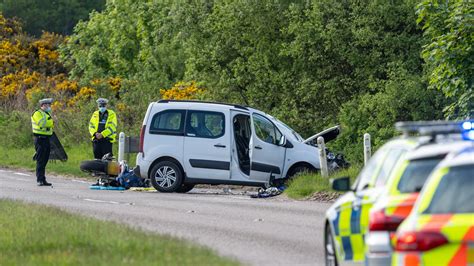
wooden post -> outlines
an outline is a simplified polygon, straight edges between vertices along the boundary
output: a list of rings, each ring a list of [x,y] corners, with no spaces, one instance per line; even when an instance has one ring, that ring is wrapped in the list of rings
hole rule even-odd
[[[124,132],[120,132],[119,137],[118,155],[118,162],[122,162],[124,160],[125,150],[125,134]]]
[[[365,133],[364,136],[364,165],[366,165],[371,156],[371,137],[369,133]]]
[[[328,177],[327,154],[326,156],[326,154],[324,138],[321,136],[317,138],[317,140],[319,151],[319,158],[320,162],[321,174],[323,177]]]

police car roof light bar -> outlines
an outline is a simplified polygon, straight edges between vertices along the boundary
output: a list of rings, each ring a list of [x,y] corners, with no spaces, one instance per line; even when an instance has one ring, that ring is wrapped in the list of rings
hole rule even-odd
[[[395,125],[396,129],[402,133],[407,136],[411,134],[428,135],[434,136],[435,135],[458,134],[463,133],[463,121],[405,121],[403,122],[397,122]]]

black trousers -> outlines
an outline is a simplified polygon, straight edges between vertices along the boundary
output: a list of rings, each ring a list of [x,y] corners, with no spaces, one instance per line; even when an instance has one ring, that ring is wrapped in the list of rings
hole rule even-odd
[[[36,155],[35,153],[36,167],[36,172],[37,182],[47,181],[46,180],[45,173],[45,169],[49,159],[51,147],[50,149],[50,137],[48,136],[35,136],[34,139],[35,147]]]
[[[94,140],[93,143],[93,148],[94,158],[97,159],[102,159],[102,158],[105,154],[110,153],[112,154],[112,143],[107,139],[101,139],[99,140]]]

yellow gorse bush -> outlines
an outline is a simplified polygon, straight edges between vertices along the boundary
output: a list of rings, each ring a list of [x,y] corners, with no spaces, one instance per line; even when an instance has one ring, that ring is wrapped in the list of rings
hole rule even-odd
[[[113,77],[106,79],[93,80],[89,86],[80,86],[77,81],[69,80],[67,71],[59,59],[58,47],[67,40],[61,35],[45,32],[39,39],[28,36],[22,32],[20,24],[15,20],[7,19],[0,13],[0,104],[7,109],[24,110],[26,105],[35,106],[41,97],[53,97],[56,102],[52,105],[53,110],[64,110],[91,100],[96,95],[98,87],[103,91],[109,91],[118,98],[122,82],[121,78]]]
[[[171,88],[169,89],[160,89],[160,92],[162,99],[187,100],[192,99],[199,99],[202,95],[204,93],[204,89],[197,87],[196,83],[195,81],[187,82],[182,81],[177,83]]]

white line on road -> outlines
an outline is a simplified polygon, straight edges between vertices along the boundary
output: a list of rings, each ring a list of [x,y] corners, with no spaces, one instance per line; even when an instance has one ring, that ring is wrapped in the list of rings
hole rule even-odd
[[[87,201],[101,203],[105,203],[116,204],[120,204],[119,202],[111,201],[104,201],[100,200],[88,199],[87,198],[83,200]]]
[[[18,172],[14,172],[14,174],[24,176],[31,176],[31,175]]]
[[[90,182],[79,180],[72,179],[71,181],[76,182],[88,184],[92,183]]]
[[[19,181],[23,181],[30,182],[31,180],[21,178],[17,177],[9,176],[3,176],[6,178],[12,180]]]

